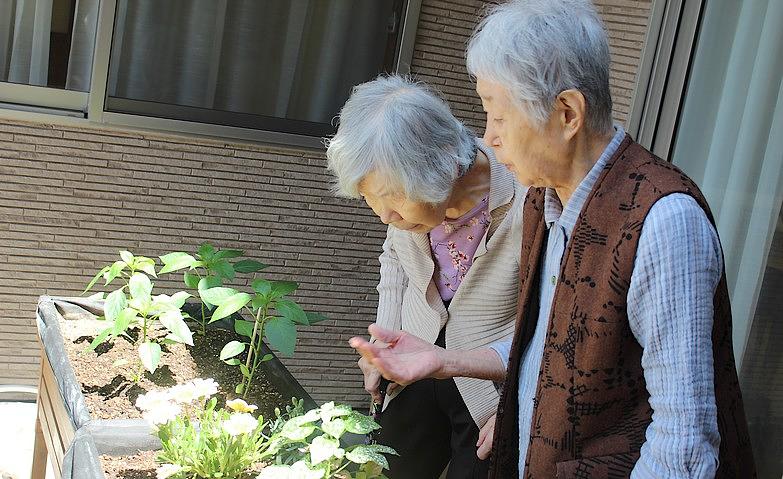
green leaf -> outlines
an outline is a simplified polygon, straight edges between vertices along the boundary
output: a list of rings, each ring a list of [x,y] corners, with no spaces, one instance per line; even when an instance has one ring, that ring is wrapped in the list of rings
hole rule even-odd
[[[193,346],[193,340],[192,333],[185,322],[181,311],[177,309],[174,310],[166,311],[159,316],[159,320],[173,335],[176,340],[188,345]]]
[[[117,336],[125,332],[133,321],[137,319],[137,313],[135,309],[129,308],[124,308],[118,315],[114,322],[112,330],[112,335]]]
[[[340,449],[338,440],[322,436],[316,436],[310,444],[309,450],[312,464],[315,465],[332,458],[340,453],[337,452]]]
[[[113,328],[109,327],[100,332],[91,342],[88,349],[93,351],[99,345],[106,341],[106,340],[113,330]]]
[[[275,308],[279,314],[297,324],[309,325],[307,316],[300,306],[292,300],[286,299],[280,299],[275,304]]]
[[[139,355],[143,365],[150,373],[154,373],[160,362],[161,348],[159,344],[150,342],[145,342],[139,346]]]
[[[272,284],[272,293],[277,296],[284,296],[294,291],[299,287],[298,283],[291,281],[273,281]]]
[[[165,266],[160,270],[160,274],[176,271],[185,268],[189,268],[197,260],[189,254],[182,252],[173,252],[159,257]]]
[[[245,253],[241,250],[227,249],[225,250],[221,250],[215,253],[212,258],[215,259],[227,259],[239,257]]]
[[[296,341],[296,328],[294,323],[290,320],[286,318],[272,318],[265,324],[264,331],[266,337],[272,346],[276,348],[285,356],[292,356],[294,352]]]
[[[315,312],[307,312],[306,315],[308,324],[310,325],[323,321],[330,319],[328,317],[322,314]]]
[[[262,357],[261,362],[264,362],[272,360],[274,358],[273,354],[267,354]]]
[[[205,261],[209,261],[214,256],[215,252],[215,248],[211,244],[207,243],[203,243],[199,248],[197,252],[198,256]]]
[[[251,286],[254,291],[262,295],[269,295],[272,290],[272,283],[269,281],[261,278],[257,278],[252,281]]]
[[[127,303],[127,299],[123,290],[121,288],[110,293],[107,297],[104,304],[104,315],[107,321],[115,321],[122,310],[126,309]]]
[[[222,286],[222,281],[218,278],[214,276],[208,276],[199,280],[197,287],[200,297],[202,291],[213,288]],[[213,305],[201,297],[202,302],[208,307],[211,308]]]
[[[215,272],[218,277],[230,280],[234,279],[235,275],[235,271],[231,264],[226,260],[219,260],[214,262],[209,265],[209,269]]]
[[[155,263],[152,259],[144,257],[134,257],[134,263],[133,268],[142,271],[150,276],[158,278],[155,270]]]
[[[234,366],[239,365],[240,363],[239,359],[233,358],[231,359],[225,360],[224,363]]]
[[[367,434],[380,428],[380,426],[372,420],[372,418],[363,415],[359,413],[354,412],[344,418],[345,422],[346,430],[352,433],[359,434]]]
[[[184,281],[187,287],[193,289],[197,289],[200,279],[200,277],[196,274],[186,271],[184,274]]]
[[[304,416],[298,416],[287,421],[284,425],[280,433],[283,436],[294,441],[303,441],[315,431],[315,425],[309,424]]]
[[[213,313],[210,322],[213,322],[228,316],[238,311],[246,305],[251,299],[250,295],[246,293],[240,292],[224,300]]]
[[[134,261],[134,257],[133,254],[128,251],[122,251],[119,252],[121,258],[128,266],[132,265]]]
[[[321,427],[324,432],[335,438],[339,439],[343,435],[346,430],[346,428],[344,420],[340,418],[335,418],[328,421],[323,422]]]
[[[170,303],[176,308],[181,309],[185,303],[192,295],[186,292],[180,291],[171,296],[171,299]]]
[[[251,273],[261,271],[269,266],[258,261],[252,260],[243,260],[235,263],[233,267],[236,272],[241,273]]]
[[[245,389],[244,384],[238,384],[235,388],[235,393],[238,394],[243,394]]]
[[[204,301],[214,305],[220,306],[229,298],[239,293],[238,291],[232,288],[220,287],[214,287],[206,290],[200,290],[200,296]]]
[[[148,276],[143,273],[137,272],[132,275],[129,281],[129,291],[131,298],[136,299],[143,303],[151,302],[151,293],[153,286]]]
[[[102,268],[92,279],[88,284],[82,293],[83,294],[84,294],[91,289],[104,274],[109,271],[110,267],[106,266],[106,267]]]
[[[364,464],[370,462],[375,462],[385,469],[389,469],[388,460],[381,453],[369,448],[365,445],[359,445],[352,450],[346,453],[345,457],[352,462],[359,464]]]
[[[235,332],[241,335],[246,337],[251,338],[254,330],[255,322],[253,321],[239,320],[235,320],[234,326]]]
[[[257,310],[266,306],[270,303],[269,297],[259,294],[254,294],[253,298],[251,303],[253,311],[257,311]]]
[[[239,366],[241,372],[244,377],[249,378],[250,376],[250,370],[244,364],[240,364]]]
[[[221,351],[219,356],[221,360],[225,360],[236,356],[244,351],[246,346],[244,343],[237,341],[231,341],[224,346]]]
[[[123,261],[115,261],[109,269],[104,275],[105,281],[105,286],[109,284],[118,276],[119,276],[123,269],[128,265]]]

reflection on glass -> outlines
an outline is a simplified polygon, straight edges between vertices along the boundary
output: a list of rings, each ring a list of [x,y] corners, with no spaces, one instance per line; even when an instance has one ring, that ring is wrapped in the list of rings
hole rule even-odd
[[[783,35],[779,25],[783,22],[783,2],[776,0],[758,0],[743,2],[732,0],[712,0],[706,5],[674,148],[673,162],[682,168],[699,184],[710,203],[720,234],[732,304],[734,344],[754,452],[760,479],[780,479],[783,474],[783,323],[780,316],[783,309],[783,229],[781,217],[783,198],[783,58]]]
[[[91,72],[99,0],[0,0],[0,81],[21,84],[82,91],[88,91]]]
[[[241,121],[243,116],[219,115],[227,112],[325,124],[329,124],[347,98],[351,86],[368,80],[393,66],[402,1],[396,0],[277,0],[273,1],[209,0],[171,0],[164,2],[148,0],[122,0],[118,2],[111,58],[108,90],[110,110],[219,123]]]

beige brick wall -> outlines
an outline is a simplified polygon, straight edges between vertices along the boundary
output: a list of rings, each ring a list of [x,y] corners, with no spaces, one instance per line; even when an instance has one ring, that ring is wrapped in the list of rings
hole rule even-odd
[[[356,404],[367,403],[354,353],[345,344],[350,335],[361,334],[374,316],[379,251],[384,229],[363,205],[333,198],[328,189],[323,153],[167,135],[25,123],[0,119],[0,352],[0,383],[36,384],[37,360],[34,315],[38,295],[77,295],[95,271],[125,247],[138,254],[157,255],[173,250],[192,249],[206,239],[220,246],[244,249],[250,255],[274,266],[270,270],[302,283],[298,299],[307,307],[327,314],[334,320],[302,330],[295,357],[284,362],[310,393],[319,401],[335,399]],[[484,116],[464,66],[464,45],[485,2],[470,0],[423,0],[412,68],[414,75],[441,88],[456,114],[481,134]],[[597,3],[607,23],[614,61],[612,75],[617,120],[623,122],[628,114],[650,1],[601,0]],[[165,282],[162,287],[180,287]]]

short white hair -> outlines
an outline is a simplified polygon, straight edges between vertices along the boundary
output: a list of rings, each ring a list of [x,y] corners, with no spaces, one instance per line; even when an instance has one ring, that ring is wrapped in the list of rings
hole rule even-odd
[[[335,191],[339,196],[359,198],[358,185],[368,173],[377,172],[386,183],[387,191],[398,193],[413,201],[436,204],[446,201],[460,172],[468,169],[476,153],[476,139],[469,129],[454,117],[445,101],[425,85],[397,75],[379,76],[374,80],[354,87],[350,97],[340,111],[338,129],[333,138],[326,140],[328,168],[335,177]]]
[[[592,133],[601,134],[612,130],[612,102],[609,84],[610,56],[606,31],[592,3],[588,0],[512,0],[511,2],[494,6],[476,28],[467,48],[467,67],[470,74],[499,84],[507,89],[519,108],[527,113],[537,126],[542,126],[553,110],[556,98],[563,90],[576,89],[583,94],[587,103],[586,126]]]

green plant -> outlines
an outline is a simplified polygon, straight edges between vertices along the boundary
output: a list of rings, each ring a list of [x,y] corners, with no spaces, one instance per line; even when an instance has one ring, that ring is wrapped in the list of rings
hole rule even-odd
[[[162,464],[157,473],[158,478],[193,478],[210,479],[247,477],[246,475],[260,459],[260,453],[268,443],[267,437],[263,434],[264,422],[262,417],[255,418],[251,413],[257,408],[240,399],[227,402],[228,409],[216,409],[217,399],[211,396],[218,391],[217,384],[211,379],[203,380],[198,379],[161,391],[153,391],[139,397],[135,405],[143,411],[143,416],[154,425],[154,431],[161,441],[162,449],[157,458]]]
[[[233,249],[226,249],[220,250],[208,243],[203,243],[193,255],[183,252],[175,252],[159,257],[164,265],[160,272],[161,274],[177,271],[187,268],[183,275],[183,279],[186,286],[200,295],[201,291],[212,288],[223,286],[224,282],[234,280],[237,273],[255,273],[268,267],[267,265],[253,259],[240,259],[232,263],[231,260],[244,256],[244,251]],[[201,315],[199,319],[200,327],[199,333],[205,335],[209,317],[215,306],[201,298]]]
[[[340,444],[341,437],[347,432],[358,434],[367,434],[381,427],[370,418],[352,410],[350,406],[329,402],[300,416],[292,417],[270,436],[266,448],[260,453],[260,459],[274,461],[262,470],[259,479],[283,479],[297,477],[317,479],[362,479],[385,478],[381,471],[388,468],[388,462],[384,454],[397,454],[391,447],[380,445],[356,445],[344,448]]]
[[[206,324],[222,319],[242,310],[249,313],[253,321],[238,319],[234,322],[235,331],[249,341],[232,341],[223,346],[219,358],[227,364],[239,367],[243,378],[241,383],[236,385],[235,392],[246,398],[252,386],[259,365],[273,358],[271,354],[261,354],[264,339],[286,356],[290,356],[294,353],[298,325],[310,325],[327,319],[324,315],[304,311],[296,302],[288,297],[300,285],[291,281],[271,281],[261,278],[254,278],[251,283],[251,292],[245,292],[222,286],[224,280],[233,278],[236,272],[254,273],[265,268],[264,264],[251,260],[240,261],[232,265],[227,259],[243,255],[242,250],[217,250],[209,244],[203,244],[195,257],[183,252],[175,252],[160,257],[164,264],[161,273],[187,269],[184,276],[186,284],[191,287],[195,284],[200,299],[211,311],[209,320],[201,326],[205,332]],[[247,351],[243,362],[237,357]]]
[[[138,330],[138,335],[135,340],[140,360],[140,367],[134,379],[140,379],[145,369],[152,373],[156,370],[160,362],[161,352],[161,343],[178,342],[193,346],[192,333],[184,320],[185,316],[180,309],[191,295],[185,292],[178,292],[171,296],[164,294],[152,295],[153,284],[149,277],[157,278],[154,260],[141,256],[135,256],[127,251],[120,251],[120,260],[101,269],[85,288],[84,292],[88,291],[103,277],[106,287],[118,278],[124,283],[105,297],[104,318],[110,325],[99,333],[90,344],[89,348],[94,349],[103,342],[122,336],[134,342],[128,331]],[[162,338],[158,335],[150,334],[162,327],[167,334]]]

